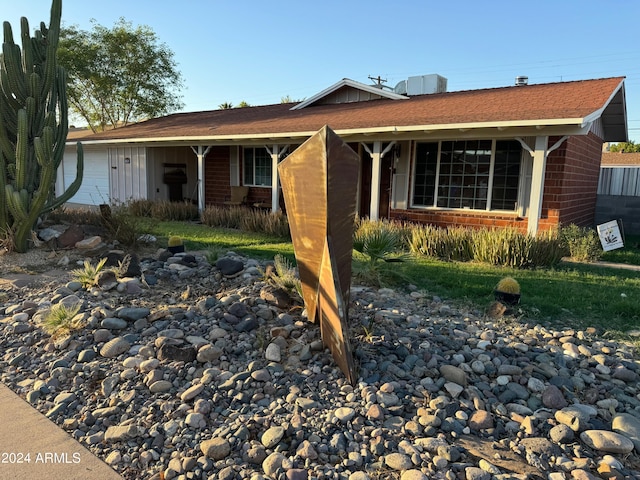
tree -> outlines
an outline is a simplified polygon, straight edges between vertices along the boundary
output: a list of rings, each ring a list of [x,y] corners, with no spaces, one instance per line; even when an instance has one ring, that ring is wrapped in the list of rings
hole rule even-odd
[[[281,97],[281,104],[290,103],[299,103],[305,100],[304,99],[294,99],[289,95],[285,95],[287,96]]]
[[[179,91],[182,86],[182,79],[171,51],[166,44],[160,42],[151,28],[147,26],[134,27],[122,17],[110,30],[92,20],[92,31],[81,30],[76,26],[62,29],[58,59],[69,73],[68,95],[72,111],[83,118],[94,132],[126,125],[133,122],[166,114],[183,107]]]
[[[623,142],[611,145],[609,151],[612,152],[620,152],[629,153],[640,152],[640,144],[635,144],[634,140],[629,142]]]
[[[74,182],[56,198],[54,190],[57,170],[62,162],[68,130],[67,115],[66,74],[63,68],[57,65],[56,59],[60,30],[61,0],[53,0],[49,28],[42,21],[39,28],[31,38],[27,18],[21,18],[21,46],[14,43],[11,25],[5,21],[3,51],[0,60],[0,229],[6,245],[23,254],[27,249],[31,233],[40,216],[58,207],[72,197],[81,185],[83,173],[82,145],[78,143],[77,173]]]
[[[250,104],[243,100],[236,106],[234,106],[232,102],[225,102],[221,104],[217,105],[219,109],[224,109],[241,108],[248,107],[251,105]]]

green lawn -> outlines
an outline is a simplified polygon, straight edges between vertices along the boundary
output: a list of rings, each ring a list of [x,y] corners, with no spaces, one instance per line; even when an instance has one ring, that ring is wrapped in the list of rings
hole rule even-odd
[[[287,240],[262,234],[244,232],[232,229],[212,228],[202,224],[174,221],[149,221],[142,229],[159,237],[160,244],[165,246],[169,236],[176,235],[184,238],[186,250],[232,250],[240,254],[259,259],[271,259],[279,253],[293,260],[295,258],[292,244]],[[141,219],[142,223],[147,220]]]
[[[462,302],[473,305],[482,312],[493,302],[493,289],[502,276],[513,276],[521,285],[522,299],[514,314],[523,320],[556,328],[578,328],[595,327],[601,331],[616,334],[640,327],[640,272],[578,264],[563,264],[553,269],[518,270],[473,263],[455,263],[438,261],[420,257],[400,264],[395,263],[393,268],[401,268],[415,286],[452,303]],[[165,245],[168,235],[180,235],[185,241],[187,250],[231,250],[254,258],[271,259],[278,253],[294,260],[293,247],[289,241],[264,235],[223,229],[210,228],[201,224],[178,222],[153,222],[146,226],[147,230],[160,238],[160,243]],[[629,237],[625,249],[607,253],[603,259],[610,262],[623,262],[640,265],[640,252],[637,241]]]
[[[624,240],[625,248],[613,250],[612,251],[604,253],[602,260],[607,262],[624,263],[634,265],[640,265],[640,235],[627,235]]]

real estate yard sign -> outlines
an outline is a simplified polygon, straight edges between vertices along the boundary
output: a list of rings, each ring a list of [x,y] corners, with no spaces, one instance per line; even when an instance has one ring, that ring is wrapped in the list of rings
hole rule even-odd
[[[623,241],[618,223],[618,222],[614,220],[597,226],[597,229],[604,252],[624,247]]]

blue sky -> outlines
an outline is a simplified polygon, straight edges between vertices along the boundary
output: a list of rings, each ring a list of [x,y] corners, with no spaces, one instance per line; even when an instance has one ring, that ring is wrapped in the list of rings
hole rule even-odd
[[[237,103],[245,101],[252,105],[279,103],[283,96],[299,99],[309,97],[345,77],[369,84],[368,76],[381,76],[392,87],[409,76],[436,73],[447,78],[449,91],[512,85],[516,76],[527,75],[531,84],[619,76],[626,76],[629,135],[636,142],[640,141],[640,3],[636,0],[540,0],[525,2],[502,0],[394,0],[325,0],[318,2],[299,0],[126,0],[93,1],[87,0],[63,0],[63,23],[90,30],[92,19],[109,28],[122,16],[135,25],[148,25],[173,52],[184,79],[183,101],[186,111],[215,109],[223,102]],[[16,36],[20,16],[27,16],[32,27],[49,20],[51,0],[0,0],[0,19],[11,22]]]

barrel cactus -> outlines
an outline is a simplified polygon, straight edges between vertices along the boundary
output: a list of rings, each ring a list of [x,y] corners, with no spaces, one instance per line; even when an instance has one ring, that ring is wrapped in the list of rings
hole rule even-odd
[[[0,199],[0,235],[11,238],[15,251],[25,252],[33,229],[41,216],[63,204],[75,194],[81,185],[83,172],[83,160],[82,145],[78,143],[76,178],[65,192],[55,192],[56,173],[63,159],[68,130],[68,107],[66,93],[66,74],[63,68],[57,65],[56,55],[60,32],[61,10],[61,0],[53,0],[49,27],[42,22],[31,38],[27,18],[21,18],[21,46],[14,42],[11,25],[7,22],[3,23],[4,38],[0,60]]]
[[[520,285],[513,277],[503,277],[498,283],[495,288],[494,293],[495,299],[509,305],[515,305],[519,303],[521,294],[520,293]]]

